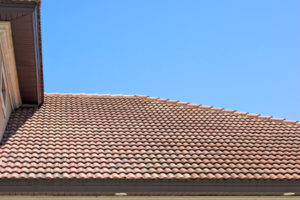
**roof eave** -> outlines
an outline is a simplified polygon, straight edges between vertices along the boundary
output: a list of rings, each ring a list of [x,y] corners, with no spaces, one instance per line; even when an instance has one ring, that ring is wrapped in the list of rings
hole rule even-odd
[[[11,22],[12,34],[14,46],[14,50],[20,91],[22,102],[24,104],[29,104],[40,105],[43,101],[43,95],[44,91],[43,86],[42,53],[41,46],[41,39],[40,16],[40,1],[8,1],[0,0],[0,21],[7,21]]]
[[[63,193],[65,195],[112,195],[121,192],[131,195],[224,195],[228,196],[237,195],[283,195],[288,192],[296,195],[300,195],[299,181],[295,180],[190,180],[167,180],[159,179],[161,180],[118,179],[66,179],[61,178],[57,179],[14,179],[0,180],[0,194],[9,194],[12,192],[15,194],[31,194],[33,193],[37,195],[44,194],[58,195]]]

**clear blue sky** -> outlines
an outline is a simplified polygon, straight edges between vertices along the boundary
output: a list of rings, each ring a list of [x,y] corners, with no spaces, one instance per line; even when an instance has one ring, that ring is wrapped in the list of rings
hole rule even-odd
[[[64,0],[60,1],[42,0],[42,32],[45,91],[49,93],[57,92],[64,93],[138,94],[200,104],[294,120],[300,120],[300,0],[249,0],[245,1],[215,0],[89,0]]]

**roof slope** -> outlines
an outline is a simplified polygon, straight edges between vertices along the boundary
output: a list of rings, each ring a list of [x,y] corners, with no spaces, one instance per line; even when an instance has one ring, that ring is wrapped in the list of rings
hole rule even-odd
[[[299,123],[240,113],[220,109],[141,96],[133,96],[46,94],[44,104],[39,108],[18,108],[11,116],[0,147],[0,179],[55,179],[59,178],[116,179],[159,179],[236,180],[300,180],[300,128]]]

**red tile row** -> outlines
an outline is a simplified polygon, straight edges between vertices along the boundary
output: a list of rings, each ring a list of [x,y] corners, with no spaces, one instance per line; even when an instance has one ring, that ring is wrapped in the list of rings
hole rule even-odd
[[[12,114],[0,146],[0,178],[88,178],[111,179],[240,179],[300,180],[300,128],[299,123],[291,121],[215,108],[140,96],[80,95],[55,95],[45,95],[45,101],[41,108],[19,108]]]

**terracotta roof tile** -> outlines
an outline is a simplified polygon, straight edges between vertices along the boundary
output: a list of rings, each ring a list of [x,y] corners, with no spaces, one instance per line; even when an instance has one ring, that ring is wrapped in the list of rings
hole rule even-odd
[[[80,178],[89,179],[93,178],[102,179],[193,179],[206,180],[232,179],[281,180],[300,180],[300,127],[298,122],[221,109],[143,96],[64,94],[47,94],[43,105],[39,108],[20,108],[13,112],[8,123],[0,148],[0,178],[19,179],[35,179]]]

